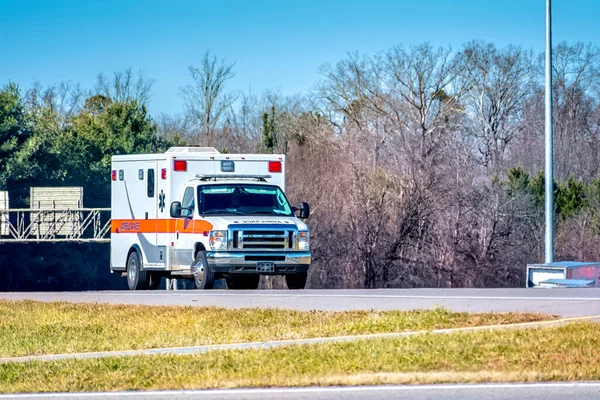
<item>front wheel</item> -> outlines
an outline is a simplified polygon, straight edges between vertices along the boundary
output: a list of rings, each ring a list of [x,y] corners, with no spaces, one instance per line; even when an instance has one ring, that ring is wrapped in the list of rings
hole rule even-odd
[[[304,289],[306,284],[307,278],[307,272],[301,272],[295,274],[285,275],[286,281],[289,290],[290,289],[295,290],[300,289]]]
[[[214,285],[215,280],[215,276],[214,271],[211,270],[208,264],[205,252],[201,251],[197,253],[197,254],[191,268],[192,274],[193,274],[195,287],[198,289],[212,289]]]

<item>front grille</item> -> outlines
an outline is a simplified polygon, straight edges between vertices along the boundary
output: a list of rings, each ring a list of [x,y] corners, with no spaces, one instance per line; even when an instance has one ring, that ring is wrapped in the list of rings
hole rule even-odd
[[[233,249],[271,250],[285,250],[294,249],[295,233],[296,231],[291,229],[273,230],[261,230],[257,229],[247,230],[234,230],[232,231],[233,237],[230,243]]]
[[[264,243],[256,244],[249,244],[245,243],[243,246],[244,249],[285,249],[285,245],[283,244]]]

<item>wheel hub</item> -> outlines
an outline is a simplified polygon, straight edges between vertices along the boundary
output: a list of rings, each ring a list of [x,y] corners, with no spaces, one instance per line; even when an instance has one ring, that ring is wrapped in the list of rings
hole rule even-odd
[[[198,282],[202,282],[204,279],[205,270],[204,272],[204,266],[201,260],[200,260],[195,264],[193,274],[195,278]]]
[[[130,278],[131,282],[135,282],[137,272],[136,263],[134,259],[131,259],[128,270],[128,275]]]

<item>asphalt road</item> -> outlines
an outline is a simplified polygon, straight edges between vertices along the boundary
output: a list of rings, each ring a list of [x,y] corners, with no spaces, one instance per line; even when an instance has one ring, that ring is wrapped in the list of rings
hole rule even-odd
[[[44,301],[92,302],[120,304],[173,305],[196,306],[216,306],[233,308],[272,307],[303,310],[400,310],[427,309],[438,306],[456,311],[479,312],[500,312],[521,311],[538,312],[567,317],[600,315],[600,288],[579,288],[575,289],[563,288],[541,289],[515,288],[511,289],[388,289],[366,290],[303,290],[299,291],[279,290],[240,291],[220,290],[136,291],[44,292],[22,292],[0,293],[0,299],[27,299]]]
[[[57,400],[69,400],[77,398],[101,399],[105,400],[120,399],[143,400],[165,398],[172,400],[190,400],[194,399],[205,400],[277,400],[283,398],[287,400],[336,400],[342,398],[346,400],[361,400],[365,399],[374,400],[436,400],[440,399],[455,400],[472,400],[489,399],[519,400],[526,399],[532,400],[585,399],[600,399],[600,383],[558,383],[554,384],[499,384],[396,386],[316,388],[280,389],[185,391],[94,393],[44,394],[36,395],[14,395],[0,396],[0,399],[40,400],[51,398]]]

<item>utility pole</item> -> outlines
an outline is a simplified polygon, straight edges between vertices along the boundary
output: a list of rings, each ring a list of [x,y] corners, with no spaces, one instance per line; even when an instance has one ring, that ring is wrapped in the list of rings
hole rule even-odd
[[[546,80],[545,89],[545,264],[554,262],[554,226],[553,165],[553,129],[552,106],[552,43],[551,20],[551,0],[546,0],[546,31],[545,76]]]

